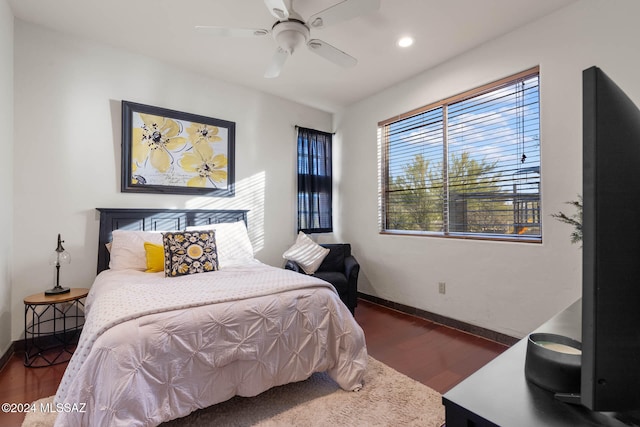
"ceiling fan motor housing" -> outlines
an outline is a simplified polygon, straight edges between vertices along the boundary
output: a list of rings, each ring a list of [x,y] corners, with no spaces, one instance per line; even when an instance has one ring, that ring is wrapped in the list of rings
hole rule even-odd
[[[282,49],[292,54],[297,47],[302,44],[306,44],[310,36],[310,30],[304,22],[296,20],[288,19],[290,20],[277,22],[272,29],[272,34],[278,45]]]

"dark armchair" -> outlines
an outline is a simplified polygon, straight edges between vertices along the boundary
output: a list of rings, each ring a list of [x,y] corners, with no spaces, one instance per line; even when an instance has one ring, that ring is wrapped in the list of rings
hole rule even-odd
[[[357,302],[357,283],[360,266],[356,260],[351,254],[351,248],[350,244],[322,244],[320,245],[330,250],[318,269],[313,275],[330,283],[335,287],[341,299],[353,315]],[[284,268],[305,274],[303,270],[293,261],[288,260]]]

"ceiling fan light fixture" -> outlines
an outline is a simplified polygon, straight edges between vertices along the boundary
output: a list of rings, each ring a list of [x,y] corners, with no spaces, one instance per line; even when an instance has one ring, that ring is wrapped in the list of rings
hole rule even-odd
[[[295,49],[295,48],[306,41],[303,35],[298,32],[291,30],[287,30],[279,33],[277,40],[280,47],[291,54]]]
[[[287,21],[276,24],[273,28],[272,32],[275,40],[280,48],[292,54],[298,45],[304,44],[308,41],[310,33],[309,28],[305,25],[296,21]]]

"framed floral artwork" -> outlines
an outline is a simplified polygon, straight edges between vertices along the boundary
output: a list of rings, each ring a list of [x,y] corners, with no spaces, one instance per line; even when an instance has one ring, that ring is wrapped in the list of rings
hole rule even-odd
[[[162,193],[230,197],[234,195],[234,173],[235,123],[228,121],[125,101],[122,101],[122,167],[121,192]]]

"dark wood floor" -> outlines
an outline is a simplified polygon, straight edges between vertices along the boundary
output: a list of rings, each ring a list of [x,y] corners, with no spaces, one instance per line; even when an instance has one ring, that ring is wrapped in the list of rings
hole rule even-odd
[[[404,374],[432,388],[440,393],[444,393],[507,349],[507,346],[419,318],[412,316],[365,301],[360,300],[356,309],[356,318],[365,333],[368,351],[371,356]]]
[[[360,300],[356,312],[356,319],[364,330],[369,354],[373,357],[412,378],[440,392],[444,393],[505,350],[506,346],[418,318],[411,316],[365,301]],[[24,368],[22,355],[15,354],[0,372],[0,402],[17,403],[26,403],[55,394],[57,388],[66,367],[67,363],[45,368]],[[0,412],[0,427],[21,426],[24,415]]]

